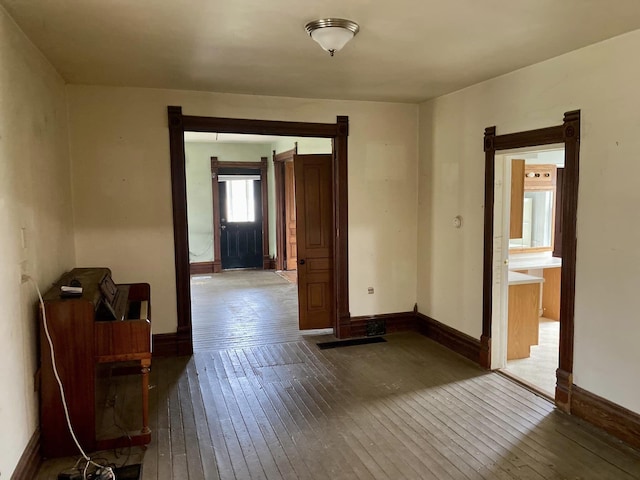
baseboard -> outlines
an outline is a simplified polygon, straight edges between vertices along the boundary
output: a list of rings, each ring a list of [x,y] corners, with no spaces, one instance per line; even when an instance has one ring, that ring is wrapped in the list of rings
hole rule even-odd
[[[481,359],[481,341],[441,323],[417,311],[416,315],[419,332],[459,354],[479,364]]]
[[[636,448],[640,448],[640,415],[581,388],[573,384],[571,395],[571,414],[583,419],[631,445]]]
[[[205,274],[214,273],[214,262],[196,262],[194,263],[190,263],[190,274],[192,275]]]
[[[571,398],[573,391],[573,374],[559,368],[556,371],[555,403],[558,408],[566,413],[570,413],[571,409]]]
[[[11,477],[11,480],[30,480],[35,479],[41,462],[40,451],[40,430],[36,429],[25,449]]]
[[[411,331],[416,330],[416,318],[414,312],[403,312],[399,313],[395,313],[354,317],[350,317],[350,336],[353,337],[367,336],[367,326],[372,322],[379,322],[384,328],[384,333],[390,333],[404,331]]]
[[[153,357],[162,357],[177,356],[177,350],[178,352],[177,344],[178,342],[177,333],[168,333],[164,334],[152,334],[152,353]]]

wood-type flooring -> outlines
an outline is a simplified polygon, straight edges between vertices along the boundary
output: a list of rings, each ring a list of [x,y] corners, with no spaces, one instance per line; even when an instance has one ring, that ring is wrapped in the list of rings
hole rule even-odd
[[[131,461],[142,459],[144,480],[265,479],[364,479],[505,480],[578,479],[619,480],[640,479],[640,453],[598,430],[555,409],[551,403],[498,374],[488,372],[417,333],[388,334],[386,343],[321,350],[315,345],[318,336],[299,337],[294,341],[279,341],[277,333],[271,332],[272,343],[237,342],[228,348],[202,349],[189,358],[153,359],[150,399],[152,441],[145,452],[135,449]],[[47,462],[38,479],[55,479],[61,463]]]

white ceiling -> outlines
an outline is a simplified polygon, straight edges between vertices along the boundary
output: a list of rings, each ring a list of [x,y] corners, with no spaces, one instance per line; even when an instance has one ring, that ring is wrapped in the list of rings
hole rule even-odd
[[[314,2],[295,0],[0,0],[14,19],[69,83],[138,86],[299,97],[418,102],[523,67],[640,27],[640,0],[326,0]],[[332,58],[307,36],[303,27],[307,21],[330,16],[352,19],[360,24],[360,34]]]

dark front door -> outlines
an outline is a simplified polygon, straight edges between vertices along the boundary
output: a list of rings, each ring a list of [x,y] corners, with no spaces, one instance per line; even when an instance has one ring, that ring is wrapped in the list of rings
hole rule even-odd
[[[262,217],[261,181],[239,175],[236,179],[225,174],[225,180],[219,182],[220,228],[220,240],[222,269],[245,268],[263,268],[262,230],[263,226]]]

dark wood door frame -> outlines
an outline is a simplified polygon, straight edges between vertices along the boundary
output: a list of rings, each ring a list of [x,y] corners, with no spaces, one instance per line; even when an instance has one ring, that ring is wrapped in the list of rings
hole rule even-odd
[[[220,273],[222,270],[222,264],[220,244],[221,226],[219,199],[219,187],[218,176],[220,168],[230,168],[252,170],[260,170],[262,214],[262,237],[263,259],[263,269],[268,269],[270,264],[269,241],[268,191],[267,178],[267,157],[261,157],[261,162],[227,162],[221,161],[216,157],[211,157],[212,198],[213,208],[213,226],[214,250],[213,273]]]
[[[176,349],[179,354],[192,354],[191,302],[187,214],[184,138],[184,131],[224,133],[256,134],[303,137],[331,138],[333,142],[333,183],[334,187],[333,210],[333,225],[335,241],[333,259],[334,269],[335,313],[334,333],[339,338],[351,337],[351,324],[349,308],[348,271],[348,211],[347,168],[349,121],[347,116],[337,116],[336,123],[328,124],[194,116],[183,115],[181,106],[167,106],[171,170],[177,305],[177,316]]]
[[[575,290],[576,250],[576,220],[578,196],[580,122],[580,110],[565,112],[562,125],[522,132],[500,135],[496,135],[496,126],[486,128],[484,135],[485,167],[484,253],[483,276],[483,326],[482,330],[480,362],[483,367],[490,368],[491,357],[492,291],[495,159],[496,151],[564,143],[565,153],[565,163],[563,193],[563,221],[561,238],[562,250],[559,363],[556,373],[557,380],[555,394],[556,405],[565,411],[569,411],[572,390]]]
[[[275,181],[275,212],[276,232],[276,258],[275,260],[276,270],[285,270],[285,251],[286,231],[285,208],[285,162],[292,161],[297,152],[297,142],[295,142],[294,148],[280,153],[273,152],[274,177]]]

